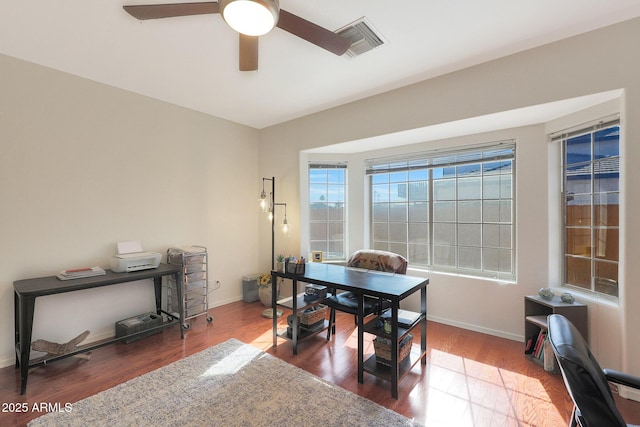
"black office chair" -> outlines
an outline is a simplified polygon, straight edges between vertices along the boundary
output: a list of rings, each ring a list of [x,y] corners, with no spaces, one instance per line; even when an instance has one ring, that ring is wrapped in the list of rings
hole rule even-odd
[[[391,252],[376,250],[360,250],[353,253],[347,262],[347,267],[351,267],[402,274],[406,273],[408,262],[403,256]],[[324,303],[330,308],[329,328],[327,334],[327,340],[330,340],[332,332],[335,335],[335,320],[336,310],[348,313],[353,314],[357,325],[357,316],[358,304],[356,295],[350,292],[335,293],[335,289],[333,295],[326,299]],[[364,311],[365,317],[374,313],[380,313],[391,306],[387,300],[365,296],[364,301]]]
[[[558,362],[567,389],[574,403],[574,407],[570,426],[593,427],[603,427],[628,426],[617,409],[609,383],[619,384],[640,390],[640,378],[620,372],[608,369],[602,369],[590,351],[584,339],[572,323],[563,316],[558,314],[548,315],[548,325],[549,339]]]

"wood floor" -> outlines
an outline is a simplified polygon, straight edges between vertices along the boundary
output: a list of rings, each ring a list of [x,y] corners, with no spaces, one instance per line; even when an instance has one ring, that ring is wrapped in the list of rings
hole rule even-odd
[[[237,302],[209,310],[215,321],[208,324],[203,316],[193,319],[184,340],[180,340],[177,327],[168,328],[161,333],[130,344],[119,343],[93,350],[90,361],[70,358],[37,369],[30,373],[26,395],[20,395],[19,370],[9,367],[0,369],[0,426],[23,426],[49,407],[76,401],[233,337],[262,349],[275,356],[430,427],[447,426],[567,426],[572,405],[560,376],[547,373],[524,357],[521,343],[464,330],[428,321],[428,360],[426,366],[417,365],[399,384],[399,400],[391,397],[388,383],[365,373],[363,385],[357,382],[356,355],[357,336],[352,316],[337,315],[337,335],[328,343],[324,333],[299,344],[298,356],[292,354],[290,342],[279,339],[277,348],[272,348],[271,320],[260,317],[264,307],[258,302],[249,304]],[[628,422],[640,423],[640,404],[625,400],[622,404]],[[366,340],[366,353],[374,353],[369,336]],[[212,425],[213,421],[203,420],[203,425]]]

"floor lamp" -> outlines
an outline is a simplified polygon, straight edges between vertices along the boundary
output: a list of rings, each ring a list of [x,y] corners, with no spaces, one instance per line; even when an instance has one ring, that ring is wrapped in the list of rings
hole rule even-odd
[[[284,219],[282,224],[283,232],[288,235],[290,228],[287,220],[286,207],[286,203],[275,203],[275,177],[267,178],[262,177],[262,191],[259,200],[261,209],[269,214],[271,225],[271,270],[275,270],[275,206],[284,206],[285,210]],[[271,181],[271,190],[268,199],[265,189],[265,181]],[[272,317],[273,313],[270,307],[263,312],[263,317]],[[282,310],[277,310],[277,315],[279,318],[282,314]],[[275,292],[273,288],[271,292]]]

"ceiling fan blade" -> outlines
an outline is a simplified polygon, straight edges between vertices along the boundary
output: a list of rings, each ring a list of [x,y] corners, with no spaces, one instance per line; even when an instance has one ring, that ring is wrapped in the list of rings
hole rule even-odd
[[[349,49],[351,42],[345,38],[333,32],[284,10],[281,9],[279,14],[278,27],[331,52],[339,56],[343,54]]]
[[[217,2],[200,2],[196,3],[163,4],[145,5],[126,5],[122,8],[132,16],[140,20],[154,19],[171,17],[195,15],[219,13],[219,6]]]
[[[258,69],[258,42],[259,38],[256,36],[250,36],[239,34],[239,71],[254,71]]]

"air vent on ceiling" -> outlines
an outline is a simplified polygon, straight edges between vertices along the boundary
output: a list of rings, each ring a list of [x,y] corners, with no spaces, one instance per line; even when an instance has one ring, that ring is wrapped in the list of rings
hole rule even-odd
[[[336,31],[336,33],[346,38],[352,42],[351,46],[346,53],[349,57],[353,58],[384,44],[385,42],[382,36],[378,33],[367,19],[363,17]]]

